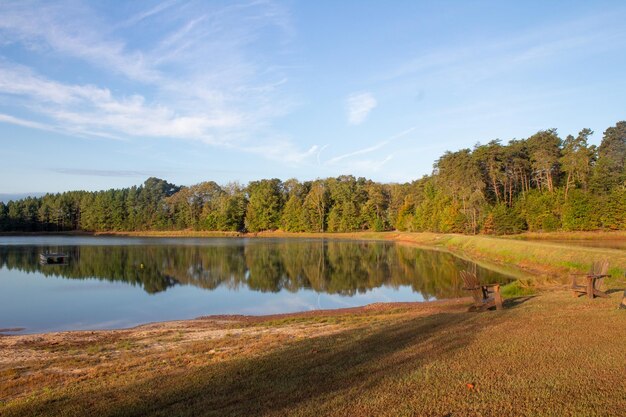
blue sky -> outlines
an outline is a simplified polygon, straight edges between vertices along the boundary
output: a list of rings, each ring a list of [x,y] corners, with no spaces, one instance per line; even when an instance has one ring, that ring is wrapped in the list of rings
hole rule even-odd
[[[598,144],[603,130],[626,117],[626,3],[619,1],[524,1],[370,1],[176,1],[96,2],[88,1],[0,1],[0,193],[53,192],[76,189],[98,190],[139,184],[152,175],[186,186],[209,179],[221,183],[276,177],[306,179],[351,174],[386,182],[410,181],[431,172],[433,163],[445,150],[455,150],[498,138],[505,141],[528,136],[541,129],[557,128],[562,137],[588,127],[596,132],[591,141]]]

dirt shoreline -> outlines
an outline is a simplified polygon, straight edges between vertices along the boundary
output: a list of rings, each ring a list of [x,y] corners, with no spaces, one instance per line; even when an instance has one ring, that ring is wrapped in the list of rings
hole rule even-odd
[[[9,337],[38,338],[45,338],[49,336],[55,339],[60,336],[66,336],[71,337],[75,335],[80,336],[86,334],[122,332],[128,334],[141,333],[148,329],[154,330],[161,327],[165,329],[173,327],[183,328],[187,322],[191,330],[199,323],[205,322],[210,323],[224,323],[249,325],[271,321],[283,321],[293,319],[300,319],[320,317],[337,317],[362,314],[375,311],[383,311],[398,308],[404,308],[422,311],[433,311],[442,306],[467,304],[471,301],[471,297],[459,297],[439,300],[407,302],[380,302],[364,305],[364,306],[322,309],[283,313],[256,315],[224,314],[207,315],[194,318],[175,320],[168,320],[149,322],[127,327],[107,329],[84,329],[53,331],[35,333],[19,334],[25,328],[10,328],[0,329],[0,339]]]
[[[0,334],[0,368],[19,362],[50,360],[59,357],[68,347],[71,351],[101,344],[114,347],[122,341],[136,345],[141,345],[144,350],[155,350],[178,349],[192,342],[203,340],[216,340],[235,337],[285,336],[301,338],[316,337],[332,334],[345,327],[339,324],[343,321],[351,321],[356,317],[365,318],[382,315],[392,314],[396,311],[409,312],[414,315],[424,316],[444,311],[461,311],[470,301],[469,297],[421,302],[403,302],[375,303],[358,307],[317,310],[299,312],[263,315],[212,315],[189,319],[152,322],[126,328],[94,330],[74,330],[24,334]],[[119,348],[113,351],[119,353]]]

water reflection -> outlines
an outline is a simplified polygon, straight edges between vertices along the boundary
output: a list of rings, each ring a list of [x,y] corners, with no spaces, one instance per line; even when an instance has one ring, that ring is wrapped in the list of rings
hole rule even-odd
[[[173,242],[165,244],[101,245],[22,245],[0,246],[0,268],[73,279],[96,279],[113,282],[121,282],[140,287],[149,294],[162,292],[171,287],[184,285],[210,290],[220,287],[232,290],[245,289],[262,292],[298,291],[306,288],[321,293],[349,296],[383,286],[395,288],[410,286],[414,292],[420,292],[425,299],[457,297],[462,293],[458,270],[477,266],[445,252],[422,250],[390,243],[342,241],[249,240],[231,239],[227,243],[191,245]],[[69,254],[70,260],[68,266],[39,265],[39,253],[57,251]],[[507,279],[496,272],[477,267],[479,275],[484,282],[503,282]]]

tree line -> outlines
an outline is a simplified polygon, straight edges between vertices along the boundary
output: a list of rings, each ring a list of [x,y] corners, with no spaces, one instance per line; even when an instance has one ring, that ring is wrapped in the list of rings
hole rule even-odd
[[[575,136],[560,137],[555,129],[542,130],[525,139],[515,139],[505,143],[497,140],[452,152],[448,151],[435,162],[432,174],[409,183],[380,183],[350,175],[301,182],[297,180],[262,179],[243,185],[236,183],[222,185],[209,181],[191,186],[178,186],[157,178],[149,178],[140,186],[96,192],[74,191],[0,203],[0,231],[127,231],[172,230],[240,231],[255,232],[278,229],[291,232],[338,232],[398,230],[465,233],[510,234],[525,231],[626,230],[626,122],[622,121],[605,130],[600,146],[588,144],[591,129],[583,129]]]

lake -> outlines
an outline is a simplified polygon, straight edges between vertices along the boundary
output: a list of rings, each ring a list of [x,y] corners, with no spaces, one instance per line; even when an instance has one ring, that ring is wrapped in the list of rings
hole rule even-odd
[[[76,237],[72,236],[0,237],[0,328],[7,335],[50,331],[123,328],[149,322],[194,318],[205,315],[228,314],[258,315],[359,306],[377,302],[420,301],[464,296],[458,270],[475,268],[483,282],[506,282],[511,278],[479,266],[445,252],[423,249],[387,242],[308,239]],[[69,255],[68,265],[40,265],[39,254],[44,252],[62,252]]]

